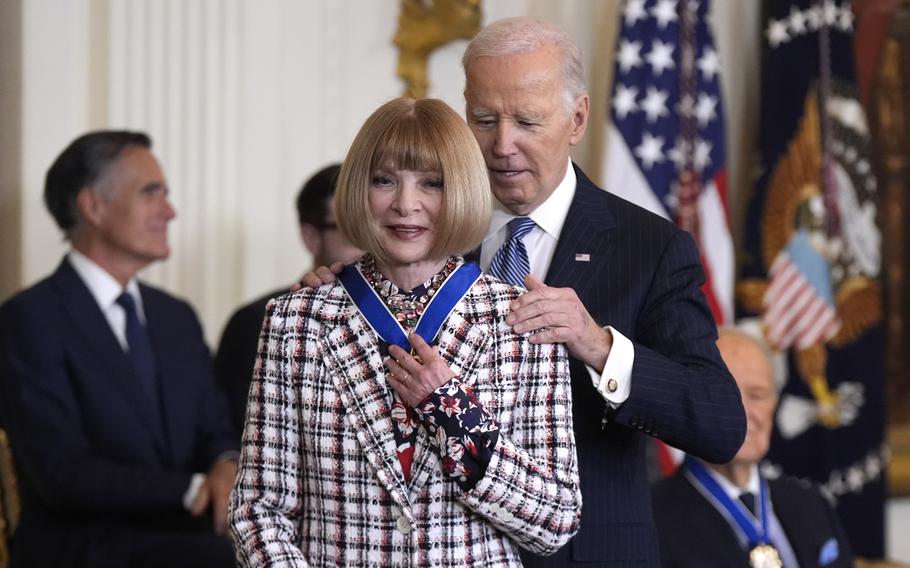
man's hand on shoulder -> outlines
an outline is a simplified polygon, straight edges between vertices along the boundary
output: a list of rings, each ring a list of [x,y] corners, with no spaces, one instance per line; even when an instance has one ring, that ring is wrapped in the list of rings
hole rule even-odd
[[[516,333],[532,333],[530,340],[534,344],[547,343],[564,343],[572,356],[598,371],[602,371],[612,347],[612,335],[598,324],[589,314],[573,289],[549,287],[531,274],[524,279],[528,292],[512,302],[506,321]]]
[[[300,282],[292,284],[289,292],[295,292],[305,287],[316,288],[326,284],[333,283],[336,279],[336,275],[340,273],[345,265],[341,262],[336,262],[327,267],[323,266],[318,267],[312,271],[305,273]]]

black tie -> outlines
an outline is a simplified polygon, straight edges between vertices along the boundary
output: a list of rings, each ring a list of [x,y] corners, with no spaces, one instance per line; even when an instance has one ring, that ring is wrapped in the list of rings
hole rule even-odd
[[[134,299],[129,293],[125,292],[118,297],[116,301],[124,310],[126,317],[126,335],[128,346],[128,354],[147,400],[152,411],[152,416],[157,424],[160,420],[157,381],[155,359],[150,340],[145,328],[139,320]]]
[[[750,492],[747,491],[740,494],[739,499],[743,503],[753,516],[755,516],[755,496]]]

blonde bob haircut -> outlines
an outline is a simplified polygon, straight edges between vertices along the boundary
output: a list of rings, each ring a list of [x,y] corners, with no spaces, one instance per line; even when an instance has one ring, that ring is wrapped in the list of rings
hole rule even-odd
[[[440,173],[443,184],[443,203],[434,228],[435,238],[429,254],[430,259],[442,258],[471,251],[482,241],[489,224],[492,200],[486,165],[478,145],[466,122],[442,100],[398,98],[384,104],[367,119],[352,143],[339,174],[335,205],[337,222],[341,231],[354,245],[372,254],[380,261],[388,260],[387,251],[381,246],[379,225],[371,216],[369,200],[373,177],[380,167]]]

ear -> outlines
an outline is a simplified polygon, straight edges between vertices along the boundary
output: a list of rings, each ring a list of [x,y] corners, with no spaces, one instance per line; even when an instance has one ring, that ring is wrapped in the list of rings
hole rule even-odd
[[[97,226],[102,223],[104,212],[104,199],[95,191],[87,187],[79,191],[77,195],[76,204],[77,212],[80,220],[91,226]]]
[[[574,112],[572,116],[572,130],[569,141],[572,146],[577,145],[581,140],[585,132],[590,112],[590,100],[588,95],[584,94],[577,98]]]
[[[299,227],[301,238],[306,248],[311,254],[316,255],[321,250],[322,242],[322,235],[319,229],[314,225],[307,223],[301,223]]]

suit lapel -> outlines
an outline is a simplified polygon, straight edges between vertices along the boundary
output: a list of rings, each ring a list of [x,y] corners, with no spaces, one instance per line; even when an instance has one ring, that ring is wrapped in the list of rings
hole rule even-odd
[[[482,354],[489,352],[493,339],[492,331],[489,325],[468,322],[460,310],[465,305],[464,301],[472,301],[470,292],[468,297],[460,303],[446,321],[437,338],[441,355],[446,363],[461,380],[473,387],[477,378],[477,367]],[[430,444],[426,430],[421,427],[418,431],[411,471],[411,477],[408,487],[411,494],[415,496],[427,482],[432,472],[440,469],[439,456]]]
[[[677,472],[673,481],[679,485],[686,495],[686,509],[684,513],[690,521],[694,530],[693,535],[694,551],[701,547],[701,552],[695,552],[697,556],[706,559],[723,559],[730,560],[731,564],[742,565],[739,561],[748,559],[748,552],[740,542],[733,528],[720,512],[703,496],[681,472]],[[736,558],[736,562],[731,561]]]
[[[577,181],[575,193],[558,241],[545,281],[548,285],[556,287],[572,287],[586,306],[595,306],[597,302],[597,277],[605,268],[613,250],[615,221],[606,204],[606,193],[592,184],[580,169],[576,168]]]
[[[143,431],[152,438],[153,444],[160,456],[164,457],[164,445],[158,433],[159,429],[149,412],[149,406],[146,402],[139,381],[127,356],[114,334],[108,322],[88,288],[65,258],[52,278],[61,303],[74,328],[92,348],[95,356],[107,366],[111,373],[106,377],[99,377],[99,380],[107,380],[112,388],[121,391],[135,408],[144,426]]]
[[[407,492],[397,452],[397,446],[394,434],[386,380],[387,370],[383,365],[375,333],[360,313],[350,304],[349,309],[327,335],[324,341],[325,353],[323,360],[347,411],[345,419],[355,433],[370,466],[374,469],[378,479],[407,516],[411,514]]]
[[[802,511],[798,509],[802,503],[797,499],[785,499],[779,485],[770,479],[768,483],[770,497],[776,517],[782,528],[799,565],[803,567],[817,565],[819,549],[813,550],[816,544],[814,534],[809,534],[805,527],[798,526],[796,520],[802,517]],[[790,535],[801,535],[801,538],[791,538]]]

